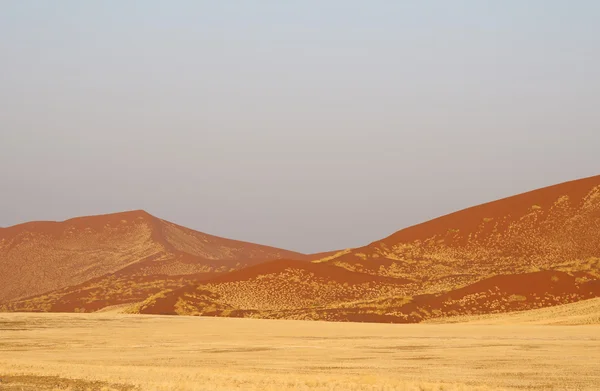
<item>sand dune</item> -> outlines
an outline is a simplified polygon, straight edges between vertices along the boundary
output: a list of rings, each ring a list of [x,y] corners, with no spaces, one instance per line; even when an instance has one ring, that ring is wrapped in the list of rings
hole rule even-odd
[[[353,270],[380,275],[399,276],[422,281],[421,293],[433,293],[456,288],[494,275],[505,274],[517,274],[541,270],[586,271],[595,273],[596,278],[600,277],[597,261],[600,257],[600,175],[544,188],[459,211],[397,232],[388,237],[334,258],[326,262]]]
[[[118,305],[128,313],[195,315],[284,319],[408,323],[455,316],[471,316],[531,310],[571,303],[600,296],[600,175],[540,189],[456,212],[397,232],[388,237],[360,248],[308,255],[203,234],[151,216],[143,211],[76,219],[61,223],[32,223],[0,230],[0,296],[0,311],[92,312]]]
[[[464,210],[402,231],[366,247],[329,254],[310,265],[291,261],[276,261],[229,273],[201,282],[195,287],[163,292],[164,298],[150,298],[139,310],[143,313],[161,313],[271,318],[410,323],[440,317],[496,313],[541,308],[574,302],[600,296],[600,176],[538,190]],[[165,303],[173,303],[169,309]]]
[[[24,298],[78,284],[110,274],[145,276],[150,275],[184,275],[209,272],[224,272],[272,259],[284,258],[303,259],[305,255],[280,249],[222,238],[194,231],[157,218],[143,211],[133,211],[106,215],[76,218],[62,222],[33,222],[0,229],[0,302]]]

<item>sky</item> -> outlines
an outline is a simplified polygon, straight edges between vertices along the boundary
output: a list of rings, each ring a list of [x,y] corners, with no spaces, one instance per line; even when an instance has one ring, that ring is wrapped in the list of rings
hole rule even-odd
[[[565,181],[600,174],[600,2],[539,0],[469,1],[154,1],[4,0],[0,2],[0,227],[35,220],[63,220],[71,217],[143,209],[156,216],[206,233],[304,252],[317,252],[365,245],[405,227],[470,206]]]

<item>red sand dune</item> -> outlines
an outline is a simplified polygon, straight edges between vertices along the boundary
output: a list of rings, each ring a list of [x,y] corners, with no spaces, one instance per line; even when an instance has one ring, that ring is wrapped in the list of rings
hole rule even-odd
[[[200,301],[205,308],[198,307],[192,300],[178,310],[161,307],[162,312],[230,316],[367,321],[415,322],[434,317],[462,314],[473,314],[531,309],[575,301],[599,295],[598,284],[600,277],[600,175],[545,188],[467,209],[403,230],[370,245],[334,255],[330,253],[321,257],[327,260],[311,264],[282,260],[266,263],[219,276],[201,283],[196,291],[205,293]],[[174,302],[182,303],[195,295],[188,290]],[[168,292],[171,301],[179,292]],[[312,300],[313,295],[319,295],[322,300]],[[144,312],[152,313],[152,304]]]
[[[433,317],[463,315],[472,315],[525,310],[546,307],[574,302],[600,296],[600,280],[579,280],[575,277],[566,273],[555,271],[542,271],[531,273],[495,276],[460,289],[436,295],[426,295],[416,296],[411,303],[402,308],[403,312],[412,317],[411,321],[419,321]]]
[[[167,290],[143,303],[137,312],[141,313],[168,314],[191,314],[239,316],[252,315],[262,317],[287,318],[305,318],[305,313],[314,311],[318,308],[358,301],[377,299],[382,292],[402,294],[411,281],[400,278],[385,277],[354,272],[335,266],[291,260],[275,260],[240,270],[220,275],[208,280],[175,290]]]
[[[220,283],[246,281],[258,278],[258,277],[280,273],[290,269],[307,272],[313,275],[314,278],[319,278],[342,283],[357,284],[367,282],[374,282],[407,283],[411,280],[400,278],[394,278],[378,276],[355,272],[331,265],[305,262],[306,261],[288,260],[274,260],[250,267],[217,276],[209,280],[210,283]]]
[[[4,310],[93,311],[112,304],[138,303],[129,310],[141,313],[179,314],[346,321],[417,322],[428,318],[533,309],[600,296],[600,175],[545,188],[462,210],[397,232],[386,238],[357,249],[310,255],[303,255],[202,234],[152,217],[142,212],[131,212],[133,216],[114,215],[109,222],[103,221],[95,225],[63,223],[59,234],[33,222],[33,228],[14,227],[0,231],[0,262],[0,282],[9,281],[9,266],[24,266],[21,281],[0,289],[0,296],[16,298],[51,290],[50,285],[57,286],[53,292],[6,304]]]
[[[539,206],[539,213],[547,215],[552,209],[558,207],[565,209],[569,206],[571,210],[579,210],[587,200],[595,212],[595,217],[599,217],[598,212],[598,206],[600,194],[600,175],[567,182],[535,190],[476,206],[446,215],[424,223],[401,230],[382,240],[385,243],[408,242],[418,240],[424,240],[435,234],[446,234],[448,230],[453,229],[457,230],[461,233],[460,238],[466,239],[464,233],[468,233],[481,231],[482,219],[489,218],[502,220],[506,219],[504,226],[508,226],[508,222],[518,220],[524,216],[531,215],[533,206]],[[487,226],[482,232],[488,236],[492,233],[492,227]],[[563,197],[567,197],[564,205],[556,203]]]
[[[407,281],[363,275],[351,282],[346,281],[346,288],[318,278],[332,275],[323,270],[326,266],[318,265],[313,269],[308,269],[303,265],[295,262],[273,261],[267,268],[253,267],[254,271],[249,273],[245,270],[229,273],[201,283],[197,286],[191,284],[176,290],[163,292],[159,296],[144,303],[136,312],[148,314],[172,314],[222,316],[300,319],[317,319],[335,321],[413,323],[436,317],[485,314],[534,309],[569,303],[600,296],[600,280],[586,278],[582,279],[561,271],[545,271],[521,274],[495,276],[461,288],[436,294],[427,294],[405,297],[392,289],[406,287]],[[290,283],[291,277],[297,276],[298,270],[311,270],[302,282],[297,281]],[[365,294],[373,288],[392,294],[370,297]],[[356,290],[353,286],[368,287],[359,291],[360,295],[352,295]],[[321,291],[321,296],[314,295],[315,291]],[[325,297],[324,301],[315,300]]]
[[[600,255],[600,175],[549,187],[477,206],[447,215],[397,232],[388,237],[360,248],[355,249],[327,262],[353,270],[381,275],[400,276],[423,281],[426,289],[439,290],[434,282],[444,278],[450,285],[464,285],[492,275],[522,273],[555,268],[563,264],[564,269],[571,267],[575,272]]]
[[[132,275],[182,275],[206,272],[224,272],[273,259],[282,258],[304,259],[305,255],[265,246],[222,238],[194,231],[154,217],[143,211],[133,211],[106,215],[76,218],[62,222],[33,222],[0,229],[0,302],[18,299],[82,283],[86,281],[120,271]]]

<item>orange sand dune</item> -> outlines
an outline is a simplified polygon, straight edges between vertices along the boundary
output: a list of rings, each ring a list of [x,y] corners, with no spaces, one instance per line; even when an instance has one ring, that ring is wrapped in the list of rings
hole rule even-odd
[[[224,274],[216,277],[210,280],[211,283],[219,283],[245,281],[265,276],[284,272],[286,270],[294,270],[309,273],[315,278],[322,278],[331,281],[353,284],[375,281],[381,282],[406,283],[410,281],[402,278],[394,278],[370,275],[369,274],[353,272],[345,269],[330,265],[324,264],[309,263],[302,261],[281,259],[283,260],[276,260]]]
[[[267,274],[248,273],[244,270],[223,275],[210,280],[162,292],[131,308],[130,312],[146,314],[193,315],[270,318],[277,319],[310,319],[317,320],[402,323],[414,323],[429,319],[465,315],[477,315],[529,310],[576,302],[600,296],[600,280],[579,279],[567,273],[556,271],[545,271],[522,274],[495,276],[461,288],[437,294],[426,294],[410,297],[404,295],[410,285],[405,281],[362,274],[360,278],[345,282],[319,278],[328,275],[323,270],[316,271],[327,266],[321,265],[309,272],[305,265],[289,262],[273,261],[271,267],[261,269]]]
[[[190,314],[264,317],[305,319],[309,313],[325,308],[342,306],[346,303],[377,299],[383,294],[390,296],[403,296],[412,281],[406,279],[378,276],[355,272],[331,265],[291,260],[275,260],[240,270],[220,275],[208,280],[175,290],[166,290],[148,299],[133,311],[138,313],[159,314]]]
[[[38,294],[27,299],[12,300],[0,309],[12,311],[95,311],[108,306],[130,303],[126,312],[344,321],[395,322],[405,323],[452,316],[466,316],[534,309],[579,301],[600,296],[600,175],[552,186],[459,211],[400,231],[384,239],[360,248],[312,255],[305,255],[215,237],[187,229],[140,212],[101,217],[107,220],[94,225],[81,223],[32,223],[37,228],[14,227],[0,231],[0,249],[1,281],[9,281],[0,293],[12,299]],[[16,282],[9,282],[11,261],[13,267],[24,267]],[[56,233],[43,224],[60,224],[63,230]]]
[[[588,178],[556,185],[481,205],[450,214],[397,232],[386,238],[327,261],[331,264],[362,272],[391,276],[399,276],[422,281],[422,293],[437,292],[476,282],[481,279],[498,274],[516,274],[548,269],[568,271],[580,271],[596,270],[596,259],[600,258],[600,176]]]
[[[382,240],[385,243],[408,242],[418,240],[423,241],[435,234],[444,235],[450,230],[455,230],[460,233],[456,239],[467,239],[466,233],[482,232],[483,234],[480,240],[487,236],[492,236],[495,227],[501,220],[506,223],[498,225],[508,228],[510,222],[519,220],[526,216],[533,217],[532,212],[547,218],[551,213],[566,212],[576,212],[586,208],[595,213],[595,217],[599,217],[597,213],[600,194],[600,175],[567,182],[531,191],[480,205],[449,214],[430,221],[401,230]],[[563,216],[568,218],[573,216]],[[484,228],[481,223],[485,223]]]
[[[576,302],[600,296],[600,280],[579,279],[572,275],[558,271],[542,271],[531,273],[495,276],[478,282],[468,286],[439,294],[415,296],[412,301],[401,309],[410,321],[416,322],[431,318],[462,315],[476,315],[528,310]]]
[[[222,238],[194,231],[155,217],[141,210],[107,215],[76,218],[62,222],[33,222],[0,229],[0,302],[18,299],[83,283],[89,280],[122,270],[126,274],[139,276],[148,275],[180,275],[229,271],[271,259],[284,258],[303,259],[305,255],[265,246]]]
[[[280,260],[225,274],[200,283],[197,288],[163,293],[167,298],[158,306],[151,300],[142,305],[139,312],[152,314],[156,310],[165,313],[352,321],[396,322],[416,322],[437,317],[480,314],[532,309],[573,302],[600,295],[600,175],[545,188],[460,211],[398,232],[382,240],[361,248],[322,255],[311,264]],[[166,303],[177,303],[177,307],[167,308]]]

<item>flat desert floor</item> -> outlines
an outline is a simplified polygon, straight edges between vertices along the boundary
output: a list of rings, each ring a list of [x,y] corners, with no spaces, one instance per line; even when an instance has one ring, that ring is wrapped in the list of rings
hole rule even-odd
[[[508,389],[565,390],[600,390],[600,327],[592,325],[564,326],[532,325],[426,324],[401,325],[190,317],[142,316],[115,314],[0,314],[0,390],[277,390],[485,390]]]

